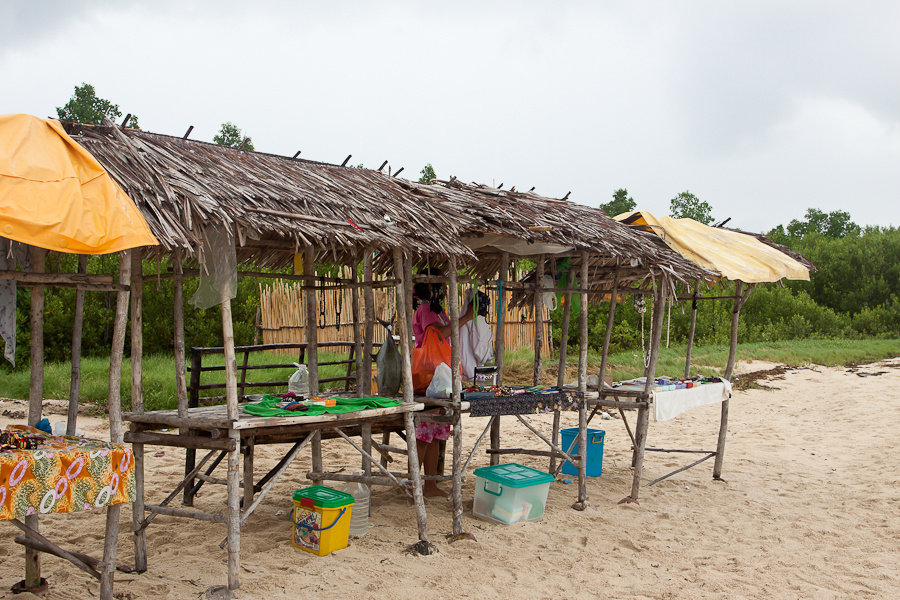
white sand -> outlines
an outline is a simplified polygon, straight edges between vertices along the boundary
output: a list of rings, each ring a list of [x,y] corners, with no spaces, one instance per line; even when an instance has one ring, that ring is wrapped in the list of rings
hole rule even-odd
[[[543,521],[502,526],[476,520],[471,513],[474,479],[471,468],[489,464],[483,451],[475,456],[464,486],[464,528],[478,538],[449,544],[443,535],[451,530],[450,502],[435,499],[428,502],[429,532],[440,553],[425,557],[406,554],[404,548],[416,540],[415,513],[398,491],[375,488],[370,533],[330,556],[319,557],[291,548],[288,516],[291,490],[307,485],[308,455],[297,461],[251,519],[242,534],[242,586],[237,598],[626,598],[900,598],[900,463],[897,439],[900,423],[900,359],[859,369],[889,371],[877,377],[861,377],[842,368],[805,368],[764,384],[778,389],[736,392],[732,401],[723,483],[711,480],[712,460],[641,491],[640,506],[616,504],[631,489],[630,444],[620,419],[591,423],[607,430],[603,477],[588,481],[591,508],[581,513],[569,508],[576,498],[576,485],[553,483]],[[226,583],[226,553],[217,546],[224,536],[224,526],[159,516],[148,530],[149,571],[141,575],[119,574],[115,590],[120,598],[202,598],[208,587]],[[696,409],[666,423],[651,422],[651,446],[715,449],[719,405]],[[104,517],[99,514],[57,515],[42,519],[42,532],[78,550],[100,556]],[[61,559],[45,557],[42,565],[52,588],[42,598],[77,598],[97,596],[99,584]],[[183,451],[153,447],[147,459],[148,502],[159,502],[177,482],[183,469]],[[0,598],[13,598],[8,589],[23,576],[23,550],[11,540],[19,531],[7,523],[0,546]],[[647,453],[645,483],[691,460],[690,455]],[[342,440],[325,442],[325,465],[355,467],[358,455]],[[504,445],[541,448],[542,443],[509,417],[504,419]],[[224,498],[223,486],[206,486],[195,504],[201,509],[216,510]],[[131,562],[130,507],[124,509],[118,563]],[[257,470],[271,467],[284,447],[265,447],[257,456]],[[486,420],[464,418],[466,448],[470,448]],[[95,436],[107,435],[99,418],[83,417],[79,425]],[[545,459],[509,457],[518,462],[545,469]],[[549,434],[550,418],[533,419]],[[577,424],[575,414],[565,414],[564,427]]]

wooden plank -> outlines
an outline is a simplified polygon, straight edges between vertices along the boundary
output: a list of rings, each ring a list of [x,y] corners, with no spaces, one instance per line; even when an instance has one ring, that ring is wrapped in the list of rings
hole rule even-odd
[[[230,439],[215,439],[198,435],[184,434],[171,434],[142,431],[143,432],[135,432],[130,431],[125,433],[124,441],[133,444],[146,444],[171,447],[202,449],[232,450],[234,445]]]
[[[208,513],[201,511],[186,509],[182,509],[148,504],[145,509],[149,512],[167,516],[180,517],[219,523],[226,523],[226,518],[224,515],[215,513]]]

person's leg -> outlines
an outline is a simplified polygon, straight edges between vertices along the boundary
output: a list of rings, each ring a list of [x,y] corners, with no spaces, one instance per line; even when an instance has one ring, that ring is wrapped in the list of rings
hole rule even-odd
[[[434,439],[425,445],[422,457],[426,476],[438,474],[437,467],[439,459],[440,444],[438,439]],[[441,496],[446,497],[450,494],[438,487],[436,481],[426,479],[423,486],[423,494],[426,496]]]

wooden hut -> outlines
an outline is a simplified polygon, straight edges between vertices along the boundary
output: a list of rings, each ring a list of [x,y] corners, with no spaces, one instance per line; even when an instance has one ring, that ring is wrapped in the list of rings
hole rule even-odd
[[[178,389],[177,410],[144,412],[141,391],[141,271],[133,271],[132,320],[132,412],[127,414],[138,474],[138,498],[134,505],[136,568],[146,570],[145,527],[159,514],[227,523],[228,588],[239,587],[240,528],[268,491],[307,443],[312,447],[313,481],[326,479],[322,464],[321,441],[324,428],[350,441],[366,457],[363,481],[403,485],[416,499],[420,549],[428,552],[428,539],[415,445],[410,445],[407,483],[388,472],[379,478],[371,474],[371,423],[401,418],[409,439],[413,439],[413,412],[421,406],[413,402],[411,385],[404,386],[404,404],[395,410],[380,409],[376,416],[323,419],[250,418],[239,411],[230,296],[216,298],[221,307],[227,382],[225,406],[189,408],[187,404],[181,286],[182,278],[216,270],[219,255],[234,251],[235,263],[283,268],[302,255],[302,275],[294,276],[307,288],[305,307],[309,321],[315,321],[316,289],[324,284],[362,289],[365,296],[365,343],[357,336],[358,374],[370,370],[372,334],[371,293],[375,284],[396,286],[398,303],[405,306],[412,264],[425,258],[444,261],[473,256],[470,250],[454,237],[455,223],[439,213],[422,209],[408,193],[378,172],[252,152],[113,126],[93,127],[66,125],[138,204],[161,245],[144,256],[164,253],[173,256],[175,296],[175,349]],[[144,504],[143,459],[145,443],[208,450],[206,457],[190,469],[181,484],[159,505]],[[169,503],[216,453],[227,458],[227,507],[221,513],[170,507]],[[283,460],[259,482],[253,480],[253,445],[288,441],[295,443]],[[364,264],[363,280],[331,278],[324,282],[313,273],[318,260],[347,265]],[[317,345],[314,329],[310,328],[306,348],[310,390],[318,390]],[[401,335],[404,381],[411,381],[409,335]],[[359,425],[364,439],[359,448],[339,428],[345,425]],[[379,283],[372,281],[374,255],[381,271],[395,276]],[[368,395],[368,377],[359,377],[358,394]],[[239,487],[242,452],[244,465],[243,511]],[[223,244],[224,253],[208,246],[215,237]],[[196,266],[192,271],[181,272],[185,258]],[[177,427],[180,433],[158,431]]]

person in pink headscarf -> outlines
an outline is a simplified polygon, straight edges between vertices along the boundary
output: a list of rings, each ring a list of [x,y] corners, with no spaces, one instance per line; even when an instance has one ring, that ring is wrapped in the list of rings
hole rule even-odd
[[[446,338],[450,338],[450,321],[443,307],[443,301],[446,296],[446,286],[439,283],[431,284],[422,282],[414,285],[413,302],[415,310],[413,329],[416,347],[421,347],[427,328],[434,327]],[[440,456],[440,441],[445,441],[450,437],[450,424],[429,422],[421,420],[416,428],[417,453],[423,465],[426,477],[439,474],[437,468]],[[437,486],[436,481],[425,479],[422,492],[426,496],[441,496],[446,497],[450,494]],[[472,319],[473,313],[471,306],[459,319],[460,326]],[[419,274],[441,276],[442,272],[433,268],[426,268]]]

